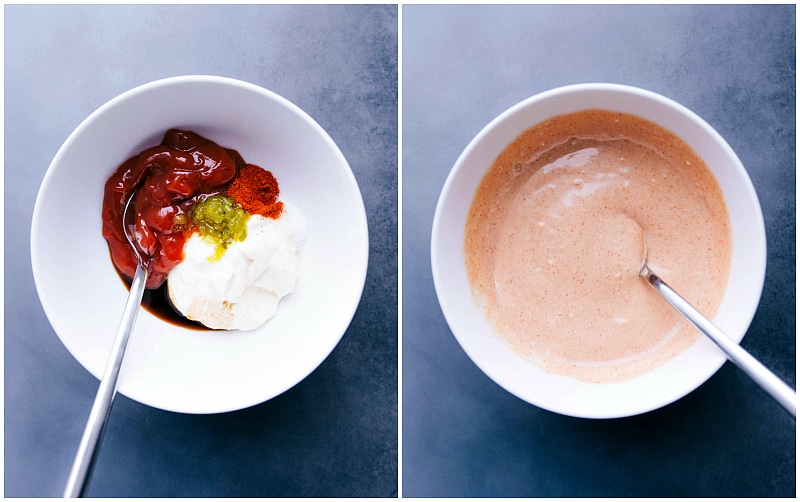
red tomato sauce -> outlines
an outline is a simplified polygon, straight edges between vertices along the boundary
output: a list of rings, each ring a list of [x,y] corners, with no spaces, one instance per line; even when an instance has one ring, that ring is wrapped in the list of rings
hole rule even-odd
[[[137,259],[125,236],[122,219],[126,203],[134,191],[135,227],[135,243],[145,256],[149,256],[147,289],[156,289],[163,284],[170,270],[182,261],[183,242],[196,230],[188,213],[193,204],[206,197],[224,192],[245,163],[237,151],[223,147],[193,132],[171,129],[166,132],[160,145],[145,150],[121,164],[106,182],[102,209],[103,235],[108,244],[112,260],[119,273],[130,281],[136,271]]]

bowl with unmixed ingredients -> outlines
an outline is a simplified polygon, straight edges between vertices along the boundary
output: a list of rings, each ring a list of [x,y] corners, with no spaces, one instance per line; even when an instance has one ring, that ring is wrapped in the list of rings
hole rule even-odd
[[[347,330],[361,296],[366,275],[368,255],[367,221],[360,190],[346,159],[326,131],[305,112],[286,99],[262,87],[234,79],[211,76],[181,76],[147,83],[115,97],[86,118],[65,141],[47,170],[36,201],[31,230],[31,260],[36,287],[45,312],[58,337],[73,356],[96,377],[101,378],[129,290],[114,265],[104,235],[103,190],[108,179],[127,160],[160,143],[168,130],[190,131],[239,154],[244,161],[270,171],[280,187],[280,199],[303,215],[305,225],[304,239],[296,256],[296,279],[293,290],[279,301],[274,316],[255,329],[212,330],[169,320],[154,310],[143,308],[139,313],[120,374],[119,391],[127,397],[157,408],[186,413],[215,413],[240,409],[269,400],[299,383],[327,357]]]
[[[640,414],[668,405],[700,386],[725,363],[725,356],[715,345],[692,328],[637,275],[646,240],[650,266],[687,299],[697,303],[737,343],[744,337],[760,300],[766,264],[766,238],[760,204],[744,166],[724,139],[695,113],[665,97],[643,89],[613,84],[580,84],[549,90],[516,104],[494,119],[471,141],[454,164],[441,192],[433,223],[431,250],[433,278],[440,305],[455,338],[474,363],[505,390],[534,405],[561,414],[589,418],[613,418]]]

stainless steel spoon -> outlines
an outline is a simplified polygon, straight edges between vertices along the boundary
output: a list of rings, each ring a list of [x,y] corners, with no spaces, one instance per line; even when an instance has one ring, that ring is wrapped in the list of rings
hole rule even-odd
[[[111,409],[112,403],[116,394],[119,374],[127,344],[137,316],[147,280],[147,260],[143,257],[135,243],[132,235],[134,226],[133,194],[126,204],[123,215],[123,225],[126,238],[136,253],[138,260],[137,268],[130,287],[130,292],[123,313],[121,322],[80,443],[69,477],[64,497],[83,497],[87,489]]]
[[[759,361],[725,334],[654,273],[647,265],[647,240],[645,235],[644,242],[644,255],[639,274],[673,307],[687,320],[700,331],[708,337],[727,355],[728,359],[740,368],[796,418],[796,392],[779,378]]]

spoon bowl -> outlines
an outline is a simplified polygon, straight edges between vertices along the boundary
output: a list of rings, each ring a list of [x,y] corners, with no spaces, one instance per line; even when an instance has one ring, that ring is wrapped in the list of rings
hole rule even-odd
[[[137,244],[136,233],[136,226],[134,204],[134,198],[137,192],[135,190],[129,198],[125,206],[123,213],[123,228],[125,236],[137,257],[138,261],[138,266],[146,265],[149,261],[150,256],[146,256]]]

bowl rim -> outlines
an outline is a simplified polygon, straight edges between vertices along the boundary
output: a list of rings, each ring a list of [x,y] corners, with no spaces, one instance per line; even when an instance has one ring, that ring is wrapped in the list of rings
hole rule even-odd
[[[750,325],[760,302],[766,272],[766,235],[761,207],[751,179],[735,152],[719,133],[693,111],[671,99],[651,91],[629,85],[610,83],[580,83],[553,88],[533,95],[509,107],[494,118],[473,137],[456,160],[445,181],[438,199],[432,225],[430,257],[434,286],[440,306],[451,332],[467,355],[488,377],[507,391],[530,404],[560,414],[583,418],[618,418],[645,413],[673,403],[706,382],[726,361],[725,356],[706,338],[701,336],[695,345],[705,345],[710,353],[708,365],[702,375],[695,382],[673,391],[658,399],[648,399],[644,403],[624,406],[617,410],[587,408],[572,402],[568,404],[547,402],[516,384],[510,384],[506,375],[502,375],[480,351],[486,347],[475,347],[475,342],[459,331],[459,317],[463,315],[451,305],[446,283],[450,281],[443,270],[448,257],[442,255],[444,222],[449,217],[447,205],[461,180],[465,166],[482,144],[496,134],[502,134],[501,128],[531,108],[538,106],[544,107],[554,99],[562,99],[566,96],[576,96],[586,93],[604,93],[605,98],[623,95],[623,99],[636,99],[650,101],[679,115],[701,129],[732,162],[732,168],[737,172],[736,183],[754,203],[752,209],[758,232],[752,236],[752,244],[756,260],[751,265],[756,278],[754,301],[745,306],[743,317],[747,321],[740,335],[731,336],[739,343]],[[514,131],[503,144],[500,150],[525,130],[550,117],[590,108],[617,110],[614,105],[597,105],[579,107],[573,110],[562,110],[536,117],[520,128],[508,127]],[[491,163],[477,174],[471,171],[470,176],[482,178]],[[463,254],[458,257],[460,271],[463,266]],[[456,261],[451,251],[449,260]],[[472,200],[474,193],[470,193],[467,199]],[[458,246],[463,251],[463,242]],[[459,286],[464,282],[459,278]],[[607,384],[587,384],[597,386]]]
[[[369,228],[363,197],[351,166],[338,146],[324,128],[304,110],[286,98],[270,90],[253,83],[229,77],[204,74],[188,74],[162,78],[141,84],[124,91],[108,100],[91,112],[66,138],[51,161],[41,181],[33,208],[29,241],[31,264],[34,282],[40,302],[53,330],[70,354],[90,373],[98,379],[102,378],[105,366],[97,368],[87,366],[75,353],[59,332],[53,306],[43,290],[43,274],[47,273],[37,265],[42,248],[40,244],[43,207],[47,204],[43,196],[50,188],[58,166],[80,137],[109,111],[130,100],[153,91],[172,86],[190,84],[208,84],[228,86],[264,96],[297,116],[326,146],[337,159],[337,164],[343,167],[344,182],[356,196],[353,201],[355,211],[354,222],[358,228],[354,233],[358,246],[353,249],[359,261],[353,272],[354,282],[358,286],[353,291],[353,301],[347,303],[348,309],[342,312],[341,322],[336,324],[337,336],[330,339],[328,344],[321,349],[313,362],[309,362],[310,369],[297,380],[267,395],[253,395],[233,405],[216,406],[212,403],[189,409],[179,406],[175,407],[137,396],[129,396],[121,385],[119,392],[144,404],[169,411],[197,414],[219,413],[238,410],[268,401],[294,387],[319,367],[339,343],[350,326],[360,303],[366,283],[369,258]]]

